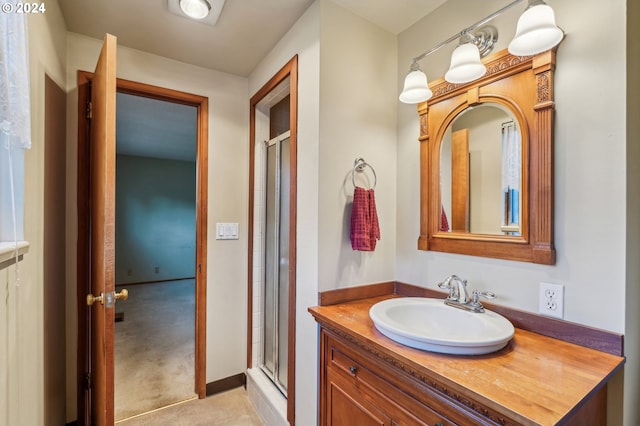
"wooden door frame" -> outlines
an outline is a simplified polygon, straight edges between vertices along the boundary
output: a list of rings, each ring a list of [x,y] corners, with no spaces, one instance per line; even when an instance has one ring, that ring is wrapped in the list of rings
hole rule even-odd
[[[208,156],[208,98],[201,96],[127,80],[117,78],[117,92],[124,93],[196,107],[197,111],[196,233],[195,326],[195,383],[194,390],[200,399],[206,398],[206,294],[207,272],[207,220]],[[90,396],[86,391],[89,362],[87,348],[89,335],[88,330],[86,295],[90,292],[88,289],[90,273],[90,241],[89,202],[90,153],[89,144],[90,126],[87,117],[87,107],[90,96],[90,83],[93,76],[92,72],[78,71],[77,77],[78,87],[78,140],[77,203],[78,221],[77,256],[77,311],[78,315],[77,374],[77,386],[78,420],[79,424],[90,424],[90,419],[80,417],[85,415]]]
[[[295,425],[295,345],[296,323],[296,298],[297,212],[297,128],[298,82],[298,56],[296,55],[279,70],[250,100],[250,158],[249,181],[248,254],[248,287],[247,368],[252,368],[253,326],[253,272],[254,240],[255,160],[256,128],[255,110],[258,103],[288,77],[290,78],[290,107],[289,111],[290,127],[290,196],[289,255],[288,345],[287,396],[287,419],[291,426]]]

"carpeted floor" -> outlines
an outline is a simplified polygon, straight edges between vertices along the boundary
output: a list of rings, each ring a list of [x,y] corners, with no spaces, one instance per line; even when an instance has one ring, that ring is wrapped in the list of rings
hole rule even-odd
[[[115,324],[115,417],[117,421],[196,397],[194,387],[194,380],[195,280],[180,280],[175,281],[126,286],[129,292],[129,300],[116,304],[116,313],[124,312],[124,320]]]

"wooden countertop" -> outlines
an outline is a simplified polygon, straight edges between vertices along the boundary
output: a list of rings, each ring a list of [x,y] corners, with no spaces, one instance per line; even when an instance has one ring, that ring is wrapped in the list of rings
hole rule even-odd
[[[392,357],[423,375],[491,408],[526,423],[549,425],[558,423],[572,414],[609,381],[614,374],[624,363],[624,358],[520,329],[516,328],[514,337],[502,350],[488,355],[472,356],[444,355],[415,349],[399,344],[378,332],[368,314],[370,308],[373,304],[397,295],[390,294],[331,305],[313,307],[308,309],[319,323],[346,334],[384,354]]]

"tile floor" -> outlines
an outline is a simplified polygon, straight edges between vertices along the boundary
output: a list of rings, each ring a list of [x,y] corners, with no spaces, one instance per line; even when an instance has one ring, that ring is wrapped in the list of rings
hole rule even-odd
[[[254,409],[247,396],[246,391],[242,386],[234,389],[211,396],[204,399],[193,399],[115,423],[119,426],[201,426],[264,426],[265,424]]]

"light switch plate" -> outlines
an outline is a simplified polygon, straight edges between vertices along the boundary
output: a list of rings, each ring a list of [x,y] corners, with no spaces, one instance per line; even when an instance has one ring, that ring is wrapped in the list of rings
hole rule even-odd
[[[238,223],[216,223],[216,239],[220,240],[239,239],[239,227]]]

